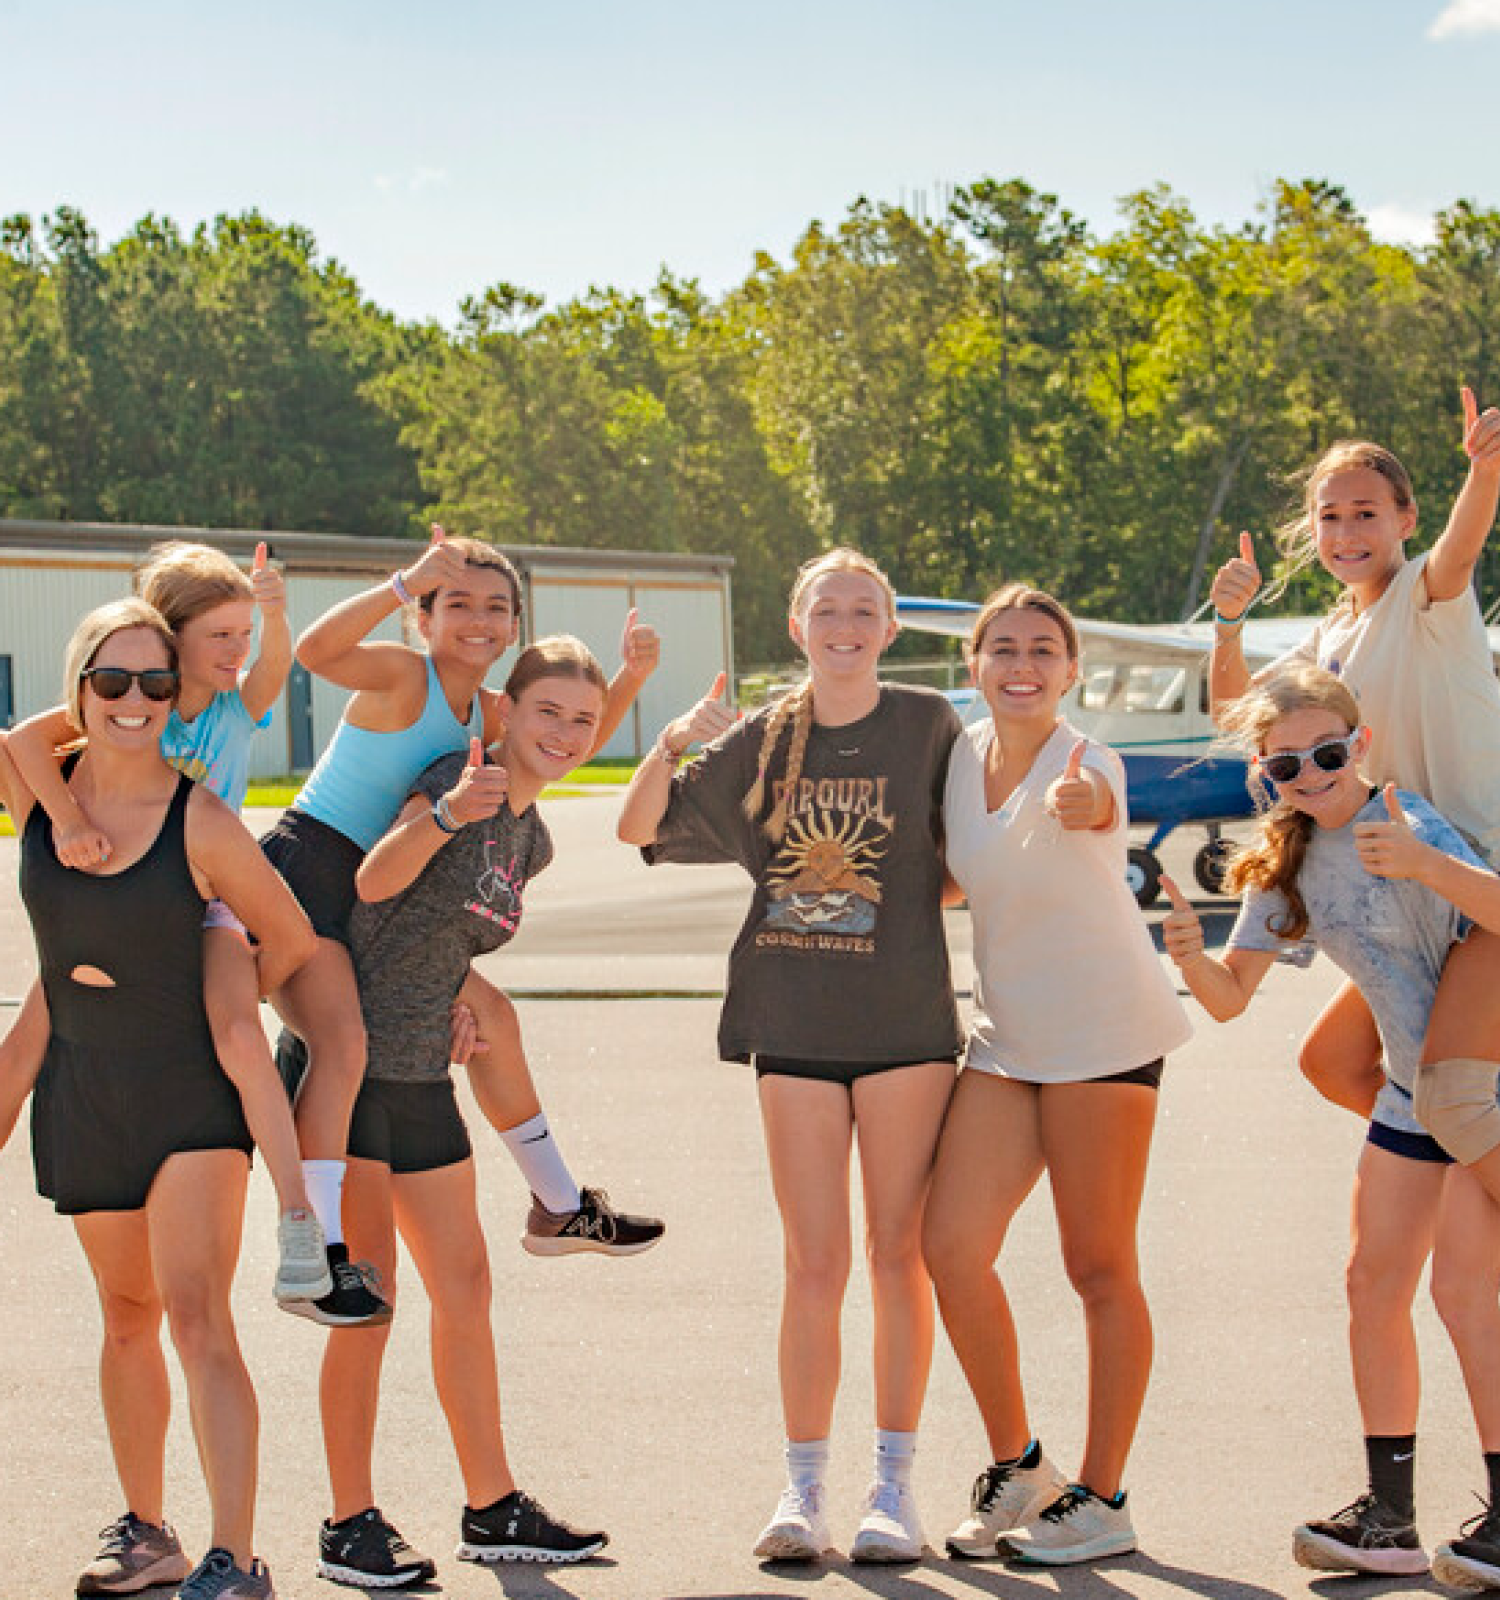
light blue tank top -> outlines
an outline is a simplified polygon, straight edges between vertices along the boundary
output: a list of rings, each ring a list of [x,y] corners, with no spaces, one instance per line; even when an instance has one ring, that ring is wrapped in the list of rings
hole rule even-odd
[[[291,809],[309,815],[341,833],[368,852],[387,831],[410,794],[417,777],[439,756],[466,749],[471,738],[482,736],[482,707],[476,694],[467,723],[462,725],[451,712],[433,662],[427,659],[427,697],[422,711],[414,723],[398,731],[380,732],[355,727],[344,718]]]

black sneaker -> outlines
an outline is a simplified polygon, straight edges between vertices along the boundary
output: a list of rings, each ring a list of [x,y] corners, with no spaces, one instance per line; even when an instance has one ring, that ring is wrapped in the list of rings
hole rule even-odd
[[[324,1521],[319,1534],[320,1558],[318,1566],[319,1576],[338,1583],[362,1588],[399,1589],[430,1581],[437,1575],[434,1561],[413,1550],[377,1509],[373,1507],[339,1522]]]
[[[1295,1529],[1293,1555],[1299,1564],[1319,1571],[1413,1575],[1427,1572],[1429,1563],[1413,1521],[1382,1504],[1369,1492],[1327,1520],[1312,1521]]]
[[[365,1264],[350,1262],[345,1243],[327,1245],[328,1262],[334,1285],[332,1292],[316,1300],[287,1301],[281,1309],[331,1327],[376,1326],[390,1322],[392,1315],[391,1306],[376,1291],[374,1270]]]
[[[616,1256],[629,1256],[649,1249],[663,1236],[665,1225],[661,1220],[615,1212],[605,1191],[588,1187],[581,1191],[581,1205],[576,1211],[560,1213],[549,1212],[534,1196],[522,1242],[523,1248],[533,1255],[551,1257],[590,1251]]]
[[[462,1560],[489,1564],[507,1561],[532,1561],[544,1563],[573,1563],[592,1557],[609,1542],[606,1533],[583,1533],[551,1517],[545,1509],[522,1491],[515,1490],[480,1513],[465,1506],[461,1524],[461,1538],[456,1554]]]
[[[1486,1504],[1482,1512],[1463,1524],[1459,1538],[1439,1546],[1434,1554],[1431,1571],[1438,1582],[1465,1590],[1500,1589],[1500,1509]]]

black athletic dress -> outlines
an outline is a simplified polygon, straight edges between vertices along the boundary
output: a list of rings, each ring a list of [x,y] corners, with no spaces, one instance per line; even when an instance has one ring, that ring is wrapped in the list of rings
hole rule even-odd
[[[169,1156],[182,1151],[253,1148],[237,1092],[217,1061],[203,1000],[203,900],[194,881],[185,850],[185,812],[194,784],[185,775],[179,782],[159,832],[146,854],[122,872],[101,876],[64,868],[56,858],[49,819],[40,804],[28,816],[20,851],[20,887],[36,938],[52,1033],[32,1101],[32,1139],[38,1189],[64,1214],[137,1210],[144,1205],[156,1174]],[[91,966],[112,978],[114,987],[86,986],[70,976],[80,966]]]

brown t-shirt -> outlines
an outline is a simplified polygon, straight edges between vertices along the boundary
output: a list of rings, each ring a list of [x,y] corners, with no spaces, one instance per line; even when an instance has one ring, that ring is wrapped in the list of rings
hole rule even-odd
[[[954,1057],[961,1044],[940,909],[942,799],[949,754],[960,725],[952,707],[935,691],[885,684],[876,709],[856,723],[834,728],[812,726],[783,842],[775,848],[741,804],[754,779],[769,709],[744,719],[677,774],[656,841],[642,852],[652,864],[738,862],[756,882],[751,909],[732,949],[718,1044],[722,1059],[745,1061],[755,1054],[844,1062],[910,1062]],[[784,787],[790,733],[784,729],[769,765],[766,812]]]

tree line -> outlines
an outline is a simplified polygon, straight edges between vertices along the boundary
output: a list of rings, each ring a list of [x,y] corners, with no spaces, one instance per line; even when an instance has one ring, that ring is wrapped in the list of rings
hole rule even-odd
[[[1266,538],[1295,503],[1287,478],[1336,438],[1365,435],[1392,446],[1412,470],[1432,538],[1463,475],[1458,384],[1500,402],[1500,213],[1462,200],[1437,215],[1431,245],[1381,243],[1345,191],[1325,181],[1277,182],[1253,221],[1210,227],[1165,186],[1126,197],[1113,232],[1101,234],[1024,181],[985,178],[959,189],[939,219],[860,199],[836,226],[812,223],[784,262],[761,254],[743,282],[717,297],[665,269],[647,295],[600,288],[559,306],[503,281],[464,301],[456,327],[404,322],[370,302],[306,229],[250,213],[183,231],[154,215],[107,247],[75,209],[0,222],[0,515],[423,536],[430,520],[502,543],[720,552],[735,556],[736,648],[746,662],[785,655],[785,586],[800,560],[833,542],[857,543],[913,592],[974,598],[1004,576],[1047,585],[1083,613],[1149,621],[1188,613],[1243,526]],[[1316,574],[1294,583],[1283,605],[1302,610],[1327,598]],[[1500,588],[1500,552],[1480,572],[1486,598]]]

